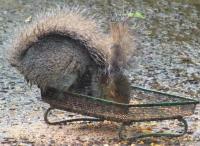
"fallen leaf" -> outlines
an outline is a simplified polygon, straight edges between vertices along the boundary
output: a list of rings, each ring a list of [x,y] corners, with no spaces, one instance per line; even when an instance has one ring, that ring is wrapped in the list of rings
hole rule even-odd
[[[161,144],[151,143],[150,146],[165,146]]]
[[[133,17],[138,18],[145,19],[145,17],[141,12],[135,11],[137,12],[132,12],[128,13],[128,17],[131,17],[129,18]]]
[[[25,21],[27,23],[31,22],[32,18],[32,16],[30,16],[26,18]]]
[[[144,142],[143,141],[139,141],[138,145],[139,144],[144,144]]]

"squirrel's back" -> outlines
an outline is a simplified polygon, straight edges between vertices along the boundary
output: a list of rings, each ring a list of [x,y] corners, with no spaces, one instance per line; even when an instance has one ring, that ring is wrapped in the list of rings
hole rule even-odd
[[[27,81],[33,84],[37,84],[41,88],[45,88],[50,85],[61,88],[67,88],[73,84],[88,68],[95,68],[95,70],[99,68],[104,68],[108,66],[109,46],[112,44],[108,35],[102,33],[95,21],[89,16],[85,15],[85,12],[79,9],[75,8],[65,8],[63,9],[59,9],[44,13],[40,14],[42,16],[38,16],[35,21],[21,29],[12,46],[12,51],[9,60],[12,66],[16,67],[25,77]]]

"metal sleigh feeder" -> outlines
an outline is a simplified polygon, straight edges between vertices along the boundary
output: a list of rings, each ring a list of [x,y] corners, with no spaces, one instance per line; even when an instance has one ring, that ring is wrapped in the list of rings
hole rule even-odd
[[[74,93],[58,93],[63,96],[56,97],[58,94],[55,93],[55,91],[48,91],[42,96],[42,100],[47,103],[50,104],[50,108],[45,112],[44,118],[46,123],[52,125],[71,122],[78,121],[103,121],[105,120],[117,122],[122,124],[119,129],[119,139],[133,140],[137,138],[140,138],[152,136],[157,137],[161,136],[176,137],[186,134],[188,128],[187,121],[183,119],[183,117],[192,115],[194,112],[196,106],[199,102],[195,100],[173,95],[168,94],[158,91],[150,90],[135,86],[132,85],[131,98],[135,98],[144,99],[148,102],[140,104],[126,104],[118,103],[102,99],[89,96],[82,95]],[[126,126],[130,126],[134,122],[156,121],[169,120],[177,120],[183,124],[183,129],[181,133],[157,133],[141,134],[131,137],[127,137],[124,131],[125,131]],[[54,109],[57,109],[66,111],[80,114],[86,116],[93,117],[95,118],[79,118],[56,122],[50,122],[48,118],[49,112]]]

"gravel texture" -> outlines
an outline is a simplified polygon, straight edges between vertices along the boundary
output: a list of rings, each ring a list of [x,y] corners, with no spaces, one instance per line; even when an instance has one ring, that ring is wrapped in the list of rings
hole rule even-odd
[[[78,122],[70,125],[52,126],[47,125],[43,119],[43,113],[49,106],[41,101],[39,90],[35,87],[30,88],[26,83],[21,75],[13,68],[9,65],[6,59],[9,42],[9,40],[13,34],[13,29],[30,21],[38,11],[56,7],[58,5],[68,5],[75,4],[84,5],[91,8],[94,12],[107,17],[107,12],[106,1],[83,0],[79,1],[61,0],[0,0],[0,145],[24,145],[22,146],[42,145],[127,145],[127,141],[119,141],[117,134],[117,129],[120,125],[112,122],[82,123]],[[144,13],[146,19],[141,19],[135,18],[131,20],[130,25],[135,31],[137,51],[132,61],[129,73],[132,84],[163,91],[169,93],[177,94],[199,100],[200,92],[200,48],[200,2],[196,1],[162,0],[157,1],[153,0],[148,1],[142,0],[126,1],[116,0],[112,0],[112,9],[122,12],[122,4],[125,10],[129,9],[133,11],[138,11]],[[189,124],[189,129],[187,134],[180,138],[166,139],[168,138],[149,138],[136,140],[132,145],[176,145],[195,146],[200,145],[200,106],[198,105],[193,115],[185,118]],[[170,128],[173,128],[173,124],[169,122],[163,122],[160,126],[170,125]],[[59,110],[56,115],[60,117],[69,113],[65,113]],[[153,127],[157,123],[145,123],[147,127]],[[134,129],[143,128],[145,125],[136,124]],[[70,113],[73,118],[79,116]]]

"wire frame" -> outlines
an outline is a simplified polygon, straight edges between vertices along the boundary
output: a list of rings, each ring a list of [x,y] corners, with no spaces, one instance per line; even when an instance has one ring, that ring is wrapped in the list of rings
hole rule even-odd
[[[73,93],[67,93],[55,92],[47,91],[45,95],[41,96],[43,100],[51,105],[51,107],[68,111],[73,112],[84,115],[103,119],[113,121],[127,123],[125,122],[144,121],[158,120],[167,119],[188,116],[193,114],[195,108],[198,101],[174,95],[172,95],[156,91],[145,89],[140,87],[132,86],[131,100],[136,98],[142,103],[136,104],[128,104],[118,103],[99,98],[84,95]]]

